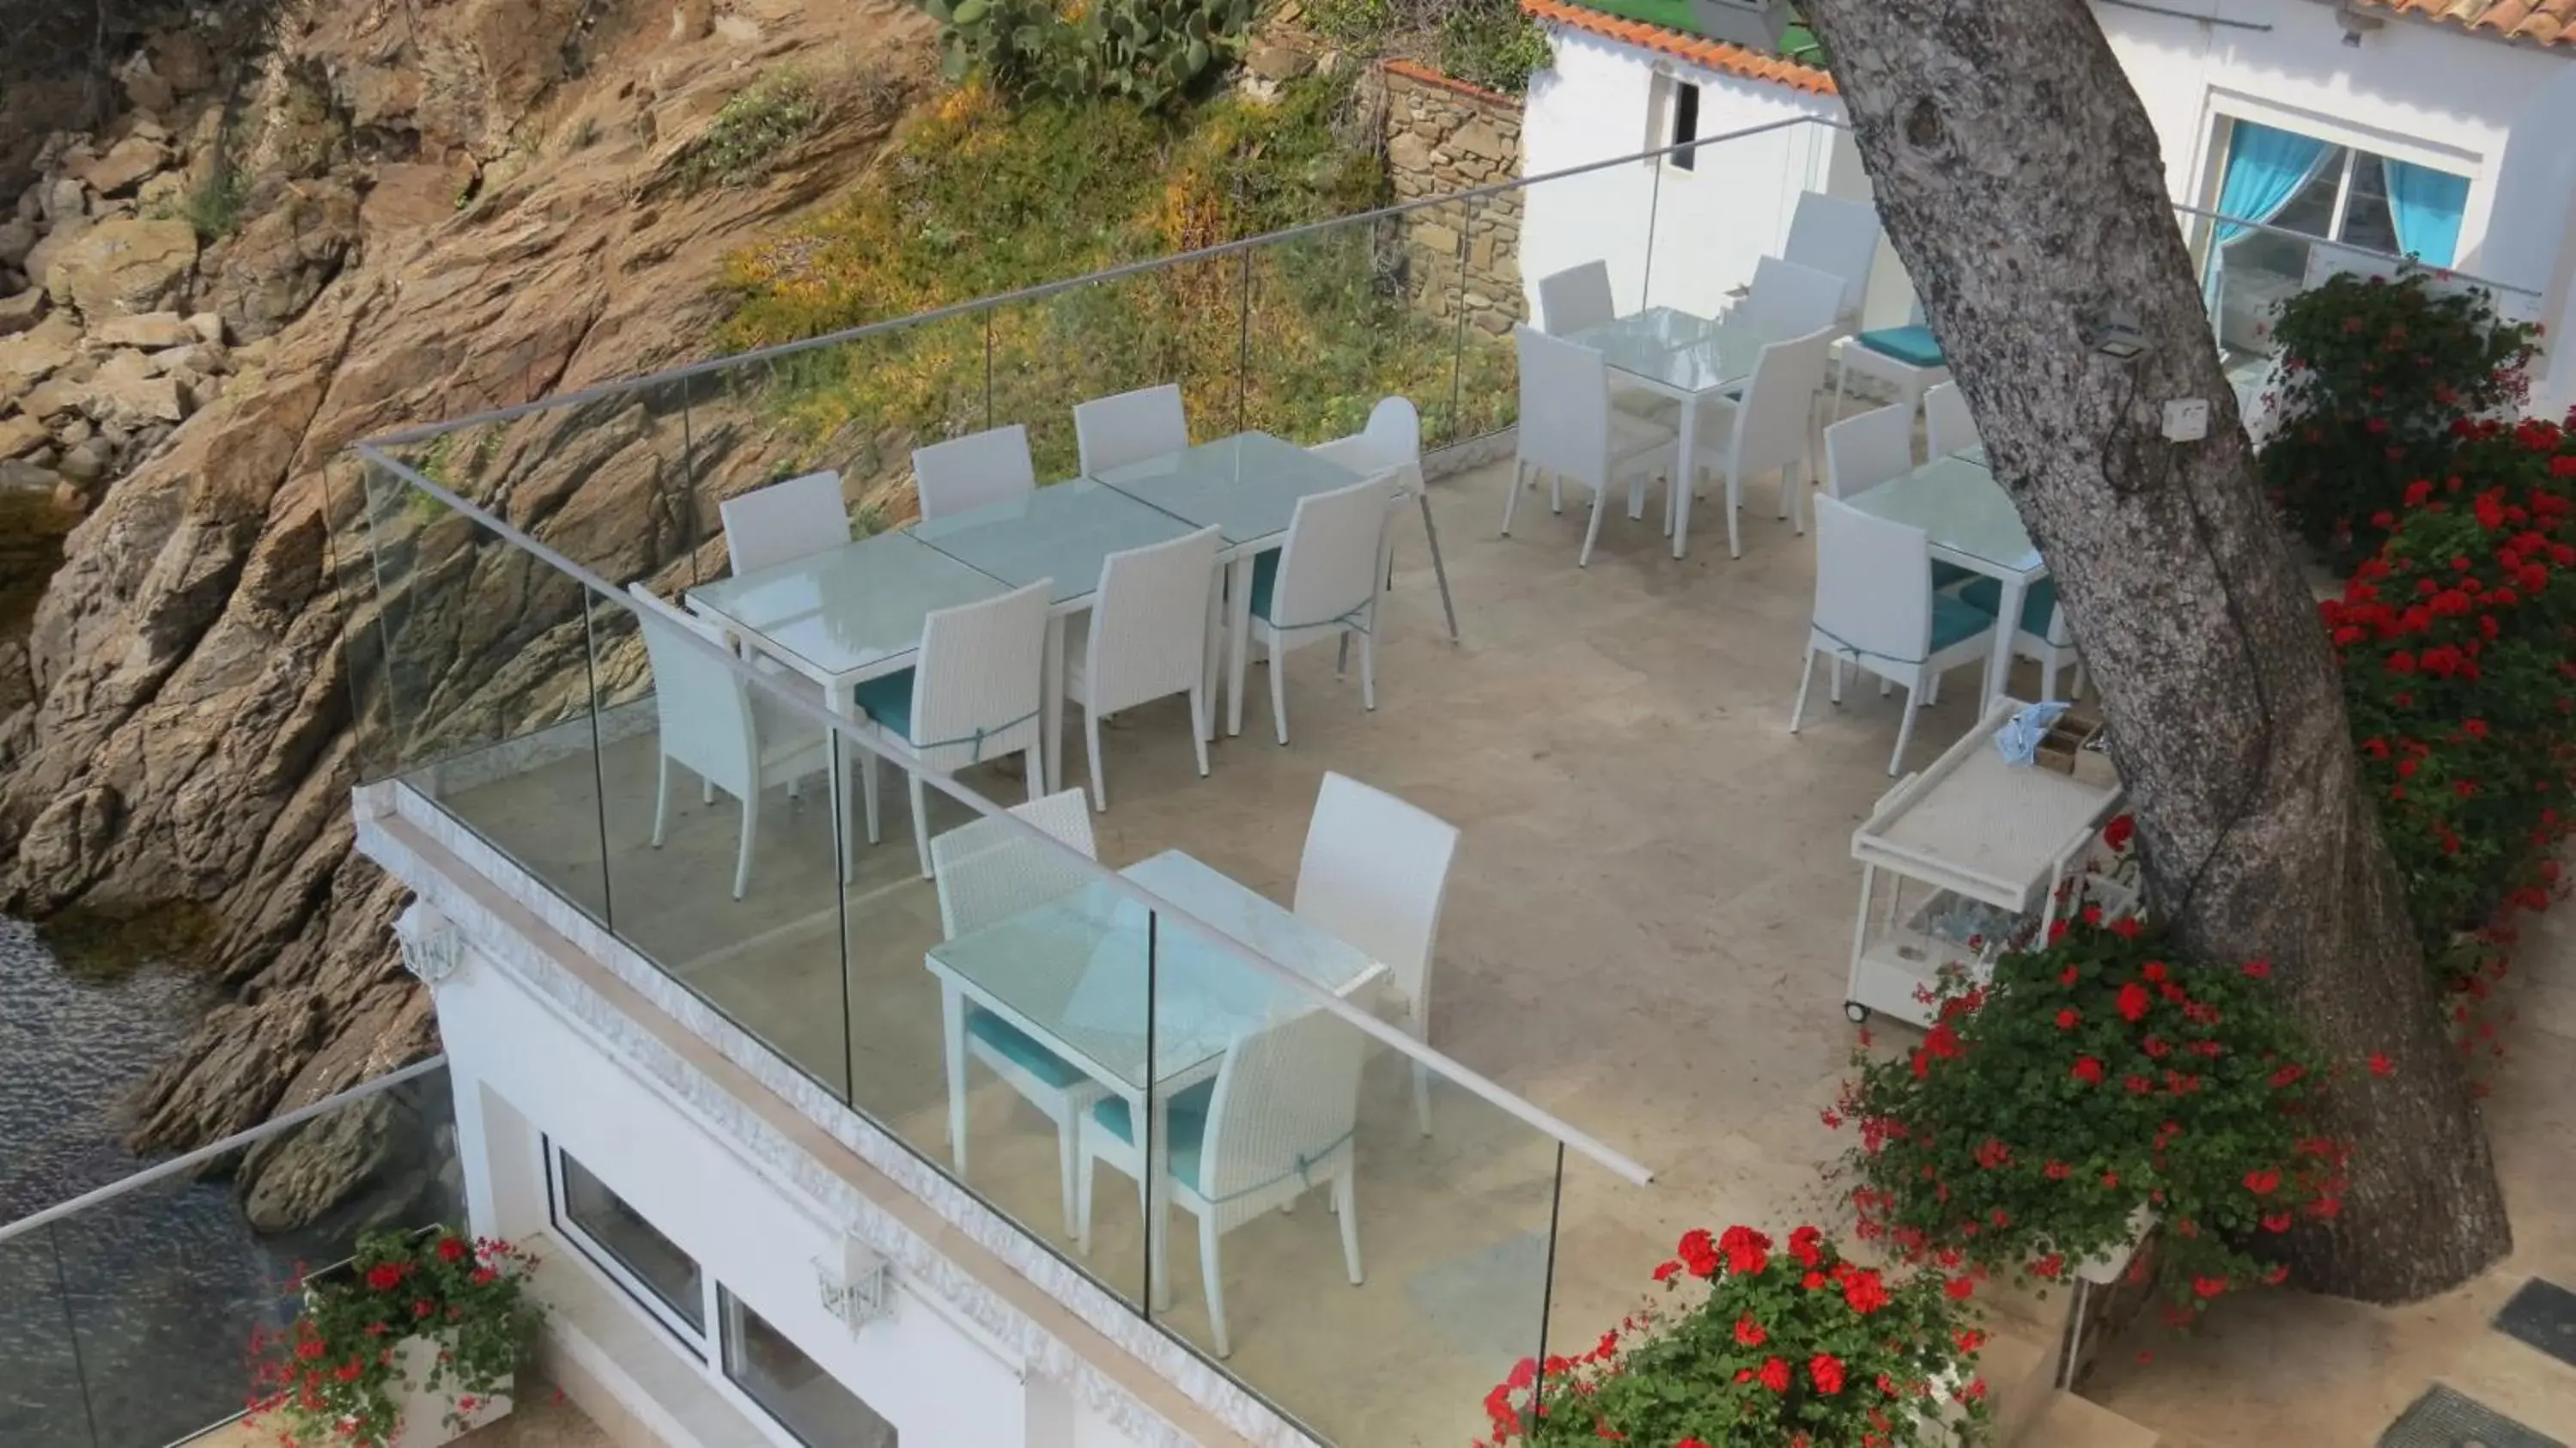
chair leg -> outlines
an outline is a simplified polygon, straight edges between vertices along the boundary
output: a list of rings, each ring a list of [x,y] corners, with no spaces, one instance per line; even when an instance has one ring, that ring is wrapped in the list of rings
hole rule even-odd
[[[1060,1184],[1060,1201],[1068,1237],[1078,1237],[1077,1221],[1077,1142],[1080,1102],[1068,1099],[1058,1103],[1066,1114],[1058,1120]]]
[[[1917,686],[1918,680],[1907,684],[1905,705],[1895,746],[1887,772],[1892,777],[1899,773],[1917,710]]]
[[[1364,1277],[1356,1223],[1355,1178],[1347,1165],[1334,1182],[1333,1196],[1339,1220],[1349,1282],[1355,1286],[1364,1285]]]
[[[1207,778],[1210,772],[1207,733],[1207,706],[1205,689],[1195,686],[1188,691],[1193,728],[1193,739],[1198,774],[1202,778]]]
[[[2080,701],[2088,689],[2088,678],[2085,665],[2079,656],[2073,667],[2070,689],[2070,700]]]
[[[922,774],[916,770],[909,772],[911,813],[921,873],[924,879],[934,878],[929,845],[926,788]]]
[[[1087,774],[1095,812],[1106,812],[1106,796],[1101,723],[1099,713],[1087,705],[1084,709],[1086,759]],[[1203,741],[1200,747],[1204,751]]]
[[[1413,1063],[1412,1069],[1416,1114],[1420,1134],[1425,1137],[1432,1135],[1431,1118],[1431,1081],[1427,1064],[1417,1059]]]
[[[1093,1207],[1097,1157],[1087,1152],[1077,1152],[1080,1157],[1076,1182],[1076,1211],[1074,1239],[1079,1253],[1087,1257],[1091,1249]]]
[[[1740,486],[1731,465],[1725,483],[1725,504],[1730,558],[1740,558],[1739,515],[1741,507]]]
[[[656,806],[650,843],[653,848],[660,848],[664,844],[671,783],[671,768],[669,755],[660,756],[657,785]]]
[[[1350,649],[1350,634],[1345,630],[1337,640],[1337,649],[1335,671],[1335,677],[1338,682],[1347,677]]]
[[[1024,778],[1028,802],[1034,803],[1050,791],[1055,781],[1047,774],[1044,756],[1045,752],[1042,740],[1031,745],[1024,753]]]
[[[1551,472],[1549,476],[1551,515],[1561,515],[1563,506],[1562,475]]]
[[[1527,464],[1516,459],[1514,475],[1507,491],[1506,505],[1501,528],[1501,536],[1509,537],[1519,498],[1525,487],[1528,469]]]
[[[1940,703],[1941,675],[1935,673],[1930,679],[1925,690],[1924,701],[1925,707],[1935,707]]]
[[[736,875],[733,890],[733,899],[740,900],[745,896],[751,865],[758,818],[758,804],[761,791],[756,775],[742,801],[742,818]]]
[[[1593,490],[1593,506],[1578,560],[1578,567],[1587,567],[1599,532],[1602,517],[1610,491],[1607,482]]]
[[[1811,646],[1807,653],[1788,731],[1794,735],[1801,730],[1803,719],[1803,712],[1811,690],[1814,663],[1817,651]]]
[[[1288,730],[1285,700],[1284,652],[1281,636],[1275,631],[1270,634],[1268,660],[1268,686],[1273,707],[1276,741],[1284,747],[1288,742]]]
[[[1215,1353],[1221,1360],[1231,1355],[1223,1302],[1219,1252],[1219,1234],[1215,1217],[1212,1213],[1199,1218],[1202,1269]]]
[[[2042,679],[2041,700],[2056,700],[2060,698],[2057,690],[2061,666],[2056,652],[2049,649],[2040,661]]]
[[[866,837],[871,846],[881,842],[881,827],[879,757],[875,751],[862,748],[862,786],[864,802]]]
[[[1371,609],[1370,632],[1360,635],[1361,675],[1364,708],[1370,712],[1377,708],[1374,691],[1374,610]],[[1349,636],[1346,632],[1344,636],[1346,642]]]

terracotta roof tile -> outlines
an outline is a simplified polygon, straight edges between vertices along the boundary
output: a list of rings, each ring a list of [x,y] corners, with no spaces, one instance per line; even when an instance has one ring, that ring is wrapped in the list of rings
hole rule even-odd
[[[2576,50],[2576,0],[2364,0],[2368,5],[2416,18],[2455,26],[2480,35],[2550,47],[2564,46]]]
[[[1711,70],[1769,82],[1816,94],[1833,94],[1837,88],[1827,71],[1741,46],[1609,14],[1563,0],[1520,0],[1521,10],[1535,18],[1665,54]],[[2543,0],[2547,5],[2576,7],[2576,0]],[[2483,0],[2449,0],[2449,3],[2476,4]]]

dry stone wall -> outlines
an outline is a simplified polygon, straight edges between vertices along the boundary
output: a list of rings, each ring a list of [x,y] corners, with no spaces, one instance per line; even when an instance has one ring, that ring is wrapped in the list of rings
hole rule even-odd
[[[1521,104],[1405,61],[1386,61],[1371,77],[1383,104],[1385,148],[1395,194],[1400,203],[1451,195],[1517,180],[1522,171]],[[1469,327],[1501,337],[1525,314],[1518,253],[1524,201],[1517,191],[1413,211],[1405,217],[1403,236],[1415,305],[1431,316],[1451,321],[1462,307]]]

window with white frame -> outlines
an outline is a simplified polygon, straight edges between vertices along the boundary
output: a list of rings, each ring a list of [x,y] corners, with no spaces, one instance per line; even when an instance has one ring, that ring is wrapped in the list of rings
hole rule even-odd
[[[724,1372],[730,1381],[807,1448],[899,1448],[896,1428],[803,1352],[795,1343],[724,1288],[719,1287]]]
[[[1696,169],[1697,148],[1691,144],[1699,139],[1700,86],[1666,72],[1655,73],[1650,94],[1648,150],[1682,146],[1661,158],[1667,165],[1686,172]]]
[[[568,1238],[699,1357],[706,1334],[706,1277],[699,1263],[566,1151],[549,1150],[556,1223]]]

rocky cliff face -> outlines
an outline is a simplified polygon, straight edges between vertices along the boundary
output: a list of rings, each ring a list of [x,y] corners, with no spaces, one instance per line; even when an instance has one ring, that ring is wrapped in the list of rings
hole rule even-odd
[[[223,923],[214,961],[232,998],[143,1093],[137,1145],[175,1147],[236,1130],[434,1049],[428,1002],[397,966],[388,928],[401,892],[352,853],[350,690],[330,564],[359,544],[354,439],[703,357],[722,305],[707,291],[722,252],[825,198],[859,174],[930,74],[928,25],[896,0],[687,0],[312,0],[252,57],[215,57],[165,35],[123,69],[132,108],[105,132],[45,141],[42,177],[0,225],[0,260],[20,236],[43,255],[7,263],[25,284],[0,306],[30,319],[0,344],[0,404],[0,439],[18,438],[17,475],[85,513],[35,614],[25,655],[35,699],[0,721],[0,908],[36,915],[74,905],[132,911],[179,899],[210,906]],[[864,78],[835,88],[824,121],[761,181],[675,196],[670,174],[728,96],[786,64]],[[569,466],[552,479],[535,531],[636,514],[635,469]]]

